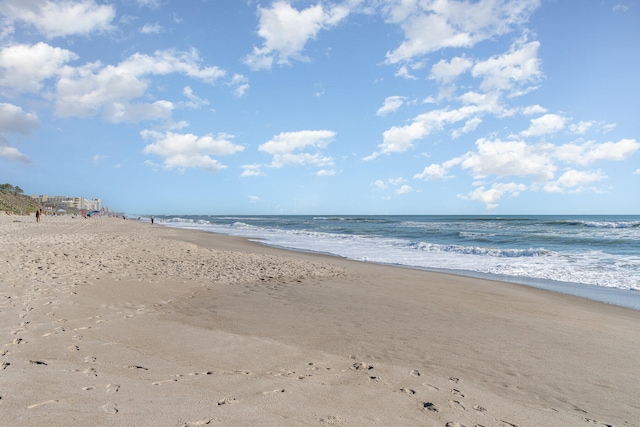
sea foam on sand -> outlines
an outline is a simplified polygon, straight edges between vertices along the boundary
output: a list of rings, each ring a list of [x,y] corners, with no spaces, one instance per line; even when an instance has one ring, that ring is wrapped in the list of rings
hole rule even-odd
[[[199,425],[350,426],[535,426],[640,425],[638,350],[640,346],[640,312],[523,286],[357,262],[318,255],[277,250],[238,238],[113,218],[44,217],[40,224],[32,217],[0,216],[0,425],[47,426],[195,426]]]

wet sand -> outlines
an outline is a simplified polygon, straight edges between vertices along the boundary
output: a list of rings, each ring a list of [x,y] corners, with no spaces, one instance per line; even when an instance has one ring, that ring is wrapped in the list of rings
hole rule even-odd
[[[640,312],[579,298],[512,284],[350,261],[333,257],[273,249],[238,238],[113,218],[45,218],[38,225],[34,218],[0,215],[0,425],[48,426],[196,426],[201,425],[268,426],[593,426],[639,426],[640,342]]]

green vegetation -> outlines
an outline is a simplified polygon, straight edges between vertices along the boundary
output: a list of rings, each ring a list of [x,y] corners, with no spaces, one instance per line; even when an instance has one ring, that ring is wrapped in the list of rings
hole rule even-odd
[[[23,194],[25,192],[18,186],[14,186],[10,184],[0,184],[0,212],[5,212],[9,214],[19,214],[28,215],[34,213],[37,209],[41,207],[39,203],[30,197]]]

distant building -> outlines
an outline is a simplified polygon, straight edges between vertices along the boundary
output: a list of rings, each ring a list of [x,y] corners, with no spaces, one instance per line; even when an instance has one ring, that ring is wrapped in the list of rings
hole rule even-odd
[[[89,199],[78,197],[58,196],[38,195],[34,195],[31,197],[47,208],[53,211],[59,209],[66,209],[68,208],[77,210],[96,211],[100,211],[102,208],[100,198]]]

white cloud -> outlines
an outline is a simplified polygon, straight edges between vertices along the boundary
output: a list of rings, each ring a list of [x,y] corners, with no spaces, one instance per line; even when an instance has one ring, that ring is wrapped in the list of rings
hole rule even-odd
[[[498,206],[497,202],[506,195],[509,195],[516,198],[521,192],[526,190],[527,188],[524,184],[508,183],[495,183],[488,189],[483,186],[480,186],[463,198],[467,198],[478,201],[486,205],[488,209],[494,209]]]
[[[479,88],[487,92],[496,90],[503,91],[512,91],[517,90],[519,94],[527,85],[535,83],[541,78],[542,74],[539,68],[539,61],[537,55],[540,43],[536,41],[520,45],[516,44],[511,47],[510,51],[504,54],[494,56],[484,61],[479,61],[472,67],[472,76],[483,78]]]
[[[48,38],[76,35],[88,35],[92,33],[108,31],[112,29],[111,24],[116,12],[115,7],[108,5],[99,5],[93,0],[82,0],[78,1],[64,0],[5,0],[0,3],[0,13],[6,17],[10,23],[20,22],[31,25]]]
[[[624,161],[640,150],[640,143],[634,139],[623,139],[617,142],[573,144],[554,145],[549,143],[529,144],[522,141],[512,141],[490,140],[483,138],[476,141],[476,150],[446,161],[441,164],[432,164],[425,167],[423,171],[414,175],[414,179],[437,180],[451,178],[450,169],[457,166],[464,170],[468,170],[475,179],[486,181],[513,176],[524,178],[529,177],[533,182],[530,188],[540,188],[548,192],[580,192],[586,190],[600,191],[596,188],[588,186],[608,178],[602,171],[584,171],[569,169],[556,179],[555,175],[562,162],[568,165],[587,165],[600,161]],[[527,188],[525,184],[508,184],[495,183],[488,188],[482,182],[481,186],[463,198],[480,201],[490,207],[497,207],[496,202],[506,194],[515,194]],[[640,174],[640,168],[635,173]]]
[[[594,142],[588,142],[580,145],[571,143],[555,147],[553,154],[557,159],[570,164],[587,165],[599,161],[607,160],[614,161],[620,161],[625,160],[640,150],[640,143],[634,139],[623,139],[617,142],[607,142],[599,144]]]
[[[382,180],[376,180],[372,185],[376,188],[380,190],[384,190],[388,188],[387,184]]]
[[[165,169],[200,168],[212,172],[216,172],[227,167],[211,157],[231,155],[244,150],[244,147],[231,143],[232,136],[225,134],[221,134],[217,136],[208,135],[200,137],[192,134],[181,134],[170,132],[163,133],[149,130],[145,130],[140,133],[144,140],[153,140],[144,149],[144,154],[154,154],[164,158],[163,164]]]
[[[241,173],[240,177],[251,177],[262,176],[266,175],[262,172],[262,165],[256,164],[251,164],[249,165],[243,165],[241,166],[243,170],[242,175]]]
[[[396,190],[396,194],[400,195],[405,194],[407,194],[413,191],[412,187],[411,187],[408,185],[403,185],[398,189]]]
[[[278,64],[289,64],[291,60],[307,60],[301,53],[308,41],[316,38],[319,32],[324,29],[330,28],[336,25],[349,14],[349,10],[342,6],[334,6],[325,8],[323,4],[319,3],[300,11],[296,10],[286,1],[281,0],[273,3],[270,8],[259,7],[260,20],[258,33],[264,40],[262,47],[254,47],[253,52],[245,57],[245,63],[253,69],[270,69],[274,62]]]
[[[190,86],[186,86],[183,90],[183,94],[189,99],[187,106],[191,108],[199,108],[205,105],[209,105],[209,101],[205,99],[199,97],[194,94],[192,89]]]
[[[521,177],[532,176],[537,180],[544,181],[552,179],[556,168],[550,156],[545,151],[534,145],[529,145],[524,142],[514,141],[504,142],[500,140],[491,141],[483,138],[476,141],[477,153],[466,153],[460,164],[463,169],[470,169],[476,178],[483,178],[489,176],[517,176]]]
[[[228,83],[229,86],[234,87],[234,94],[238,97],[242,97],[246,94],[250,87],[248,78],[240,74],[234,74],[232,78],[230,83]]]
[[[562,193],[570,191],[571,192],[580,192],[584,190],[584,186],[601,181],[608,177],[600,171],[585,171],[569,170],[560,176],[556,181],[550,182],[544,185],[544,190],[548,192],[558,192]]]
[[[141,7],[158,8],[163,0],[135,0],[136,3]]]
[[[478,117],[473,117],[465,123],[465,124],[462,128],[454,130],[452,133],[452,138],[456,139],[462,135],[473,131],[482,123],[482,119]]]
[[[629,10],[629,6],[624,4],[615,4],[612,10],[615,12],[626,12]]]
[[[16,161],[24,163],[30,163],[31,161],[29,157],[20,152],[17,148],[13,147],[5,146],[0,146],[0,157],[5,157],[13,161]]]
[[[162,32],[163,28],[160,24],[156,23],[148,23],[139,29],[139,33],[148,35],[151,34],[158,34]]]
[[[556,133],[565,127],[566,118],[556,114],[546,114],[538,118],[531,119],[529,129],[521,132],[520,135],[526,137],[547,135]]]
[[[383,106],[379,108],[376,114],[379,116],[383,116],[392,112],[396,111],[403,105],[406,98],[402,96],[390,96],[385,99]]]
[[[36,92],[42,89],[43,82],[47,79],[57,76],[60,69],[64,64],[78,58],[76,54],[68,50],[51,46],[42,42],[33,45],[21,44],[5,47],[0,50],[0,84],[8,93],[27,92]]]
[[[9,133],[18,133],[26,135],[30,134],[32,130],[38,126],[38,116],[32,113],[26,113],[21,107],[7,103],[0,103],[0,134]]]
[[[404,78],[408,80],[417,80],[417,77],[416,77],[410,72],[408,67],[406,66],[400,66],[395,74],[396,77],[400,77]]]
[[[497,98],[493,95],[480,95],[472,97],[466,94],[461,99],[467,104],[458,109],[449,110],[445,109],[435,110],[416,116],[411,124],[403,126],[394,126],[383,132],[383,143],[378,146],[379,150],[364,158],[364,160],[372,160],[383,154],[400,153],[413,148],[414,141],[422,139],[433,132],[441,130],[447,125],[467,120],[473,117],[490,112],[497,114],[503,110],[497,103]],[[478,124],[475,119],[469,123],[469,129]]]
[[[472,61],[464,57],[454,57],[448,62],[443,59],[432,66],[431,74],[431,78],[445,84],[450,83],[462,74],[468,71],[472,67],[473,63]]]
[[[330,169],[320,169],[322,170],[318,170],[315,174],[317,176],[323,177],[328,176],[334,176],[338,173],[334,170]]]
[[[28,135],[39,125],[37,114],[23,112],[22,107],[7,103],[0,103],[0,157],[5,157],[11,160],[26,163],[31,161],[28,156],[22,153],[15,147],[8,146],[7,138],[5,134],[10,133],[18,133]]]
[[[469,48],[483,40],[506,33],[527,20],[529,16],[540,4],[540,0],[523,0],[509,1],[505,0],[491,1],[427,1],[421,2],[406,0],[389,1],[385,9],[388,22],[399,24],[405,33],[405,39],[397,49],[387,53],[386,62],[392,64],[409,61],[417,57],[445,48]]]
[[[589,129],[591,129],[595,124],[595,122],[591,121],[580,121],[578,124],[574,123],[569,126],[569,130],[573,133],[581,135],[583,135],[587,133]]]
[[[414,179],[438,180],[442,180],[454,177],[449,174],[449,170],[453,167],[460,164],[464,160],[463,156],[458,158],[455,158],[445,162],[441,165],[437,164],[433,164],[426,167],[421,173],[414,175]]]
[[[633,174],[636,175],[640,175],[640,168],[638,169],[636,169]]]
[[[531,106],[525,107],[522,111],[523,114],[526,115],[539,114],[543,114],[547,112],[547,109],[541,106],[536,104]]]
[[[319,151],[325,148],[332,142],[335,137],[336,133],[332,131],[324,130],[313,131],[309,130],[294,132],[284,132],[277,135],[269,141],[259,146],[259,150],[273,155],[271,167],[280,168],[287,165],[302,165],[309,164],[321,167],[332,166],[334,163],[333,159],[322,155]],[[297,153],[304,150],[310,150],[314,153],[305,152]]]
[[[56,92],[55,112],[58,116],[65,117],[73,116],[84,117],[96,115],[101,113],[106,120],[114,122],[138,122],[144,120],[167,119],[175,106],[171,102],[162,100],[153,102],[132,102],[146,95],[149,84],[148,76],[176,73],[184,74],[192,78],[211,83],[225,75],[224,71],[216,67],[200,67],[198,53],[194,50],[187,52],[171,51],[156,51],[153,56],[137,53],[115,66],[104,66],[99,63],[90,63],[80,67],[72,67],[66,66],[61,70]]]

